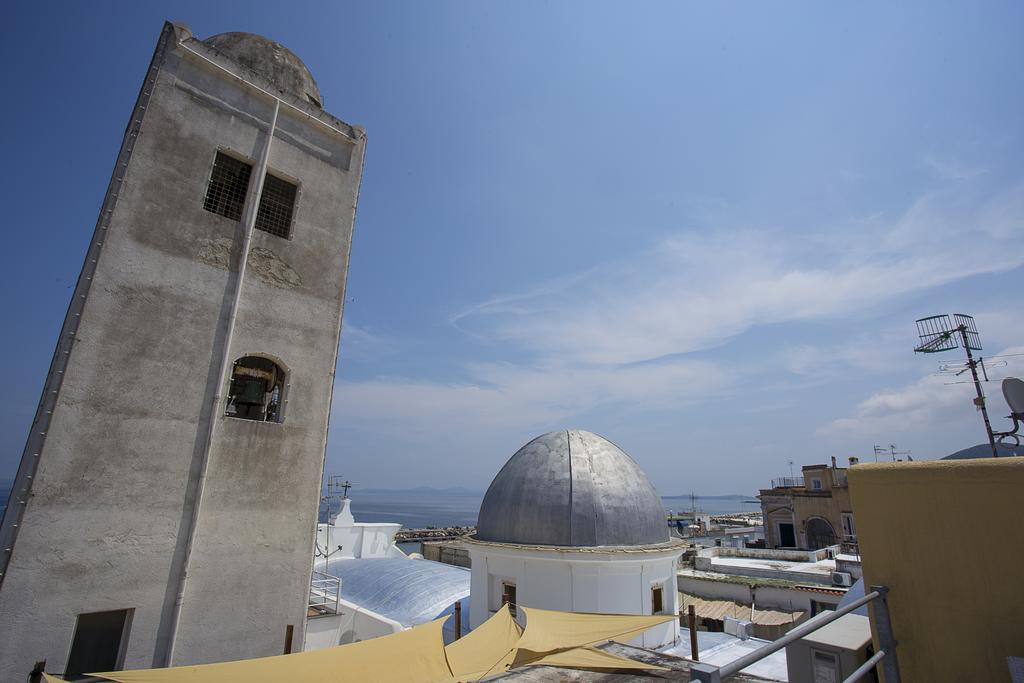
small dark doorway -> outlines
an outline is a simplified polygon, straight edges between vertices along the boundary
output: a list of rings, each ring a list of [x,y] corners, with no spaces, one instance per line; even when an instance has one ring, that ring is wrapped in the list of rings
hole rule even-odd
[[[64,678],[69,681],[89,678],[85,674],[92,672],[119,670],[123,664],[125,647],[129,630],[131,610],[116,610],[111,611],[83,614],[79,615]]]
[[[779,543],[781,547],[796,547],[796,543],[794,527],[793,523],[779,523]]]
[[[502,583],[502,604],[508,604],[510,613],[513,617],[517,614],[516,605],[517,607],[517,597],[516,585],[512,583]]]
[[[651,614],[654,615],[660,614],[664,612],[664,599],[663,601],[664,589],[660,586],[652,587],[652,601]]]

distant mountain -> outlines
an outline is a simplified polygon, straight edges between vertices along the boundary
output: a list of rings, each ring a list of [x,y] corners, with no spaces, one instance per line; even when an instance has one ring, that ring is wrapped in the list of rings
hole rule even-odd
[[[751,499],[752,496],[738,494],[716,495],[700,495],[694,494],[694,498],[698,500],[740,500]],[[664,495],[660,497],[663,499],[689,499],[692,494],[682,494],[678,495]]]
[[[984,443],[961,450],[941,458],[943,460],[953,460],[983,458],[992,457],[990,444]],[[1015,448],[1009,445],[996,443],[996,445],[999,456],[1024,456],[1024,445]]]

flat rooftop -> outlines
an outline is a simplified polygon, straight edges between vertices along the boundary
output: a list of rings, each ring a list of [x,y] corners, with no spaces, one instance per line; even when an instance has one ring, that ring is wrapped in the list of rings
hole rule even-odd
[[[723,632],[713,632],[697,631],[700,662],[720,666],[727,664],[769,643],[769,641],[754,638],[742,639]],[[783,649],[740,671],[743,674],[773,681],[788,681],[788,667],[785,649]],[[680,644],[661,650],[662,653],[688,658],[690,654],[689,628],[680,627]]]
[[[728,572],[734,568],[764,569],[781,572],[794,573],[805,573],[815,575],[828,575],[837,568],[835,561],[827,559],[814,562],[802,562],[764,558],[742,557],[716,557],[712,559],[712,569]]]

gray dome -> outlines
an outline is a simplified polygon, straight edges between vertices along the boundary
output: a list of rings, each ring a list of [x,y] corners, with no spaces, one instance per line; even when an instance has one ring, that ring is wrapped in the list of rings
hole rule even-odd
[[[494,478],[483,499],[478,518],[477,540],[505,543],[574,547],[651,545],[669,542],[670,536],[661,499],[641,468],[623,451],[601,436],[582,430],[549,432],[532,440],[513,455]]]
[[[237,63],[269,80],[275,87],[304,101],[310,101],[318,107],[322,107],[322,99],[317,85],[310,71],[296,55],[283,45],[259,35],[241,32],[228,32],[215,35],[202,42]]]

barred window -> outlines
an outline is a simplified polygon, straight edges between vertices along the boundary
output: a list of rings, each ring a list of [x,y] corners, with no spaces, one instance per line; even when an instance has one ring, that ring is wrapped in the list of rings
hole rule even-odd
[[[255,223],[256,228],[286,239],[290,238],[294,206],[297,193],[297,186],[268,173],[265,177],[263,190]]]
[[[204,202],[204,209],[223,216],[233,220],[240,220],[241,218],[252,169],[250,165],[220,152],[217,152]]]

